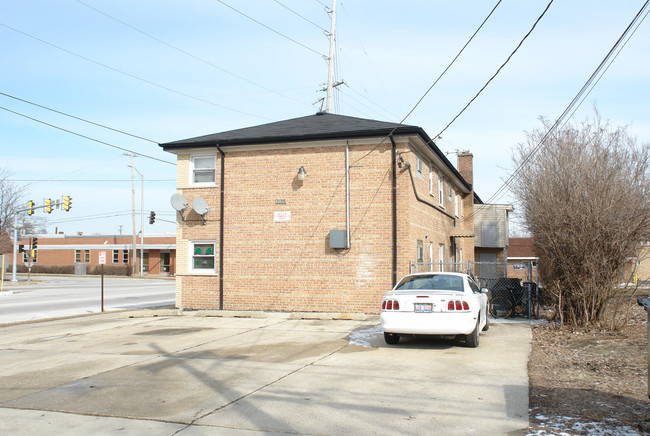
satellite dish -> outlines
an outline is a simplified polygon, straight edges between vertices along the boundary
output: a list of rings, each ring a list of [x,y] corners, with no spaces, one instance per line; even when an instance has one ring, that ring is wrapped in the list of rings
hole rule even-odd
[[[189,205],[187,201],[181,194],[176,193],[171,196],[170,202],[173,208],[180,214],[182,222],[186,221],[185,220],[183,213]]]
[[[206,201],[201,197],[196,197],[193,201],[193,208],[197,214],[201,215],[205,215],[206,213],[210,211],[210,209],[208,206]]]
[[[206,200],[201,197],[195,197],[192,204],[194,211],[201,216],[203,223],[204,225],[205,223],[205,214],[206,214],[210,211],[210,207],[207,204]]]
[[[176,193],[171,196],[171,204],[174,209],[182,213],[189,205],[187,201],[181,194]]]

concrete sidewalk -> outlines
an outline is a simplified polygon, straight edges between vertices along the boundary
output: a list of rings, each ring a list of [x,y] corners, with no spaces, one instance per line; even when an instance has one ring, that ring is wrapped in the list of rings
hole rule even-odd
[[[156,435],[233,434],[404,434],[518,434],[528,426],[528,386],[527,367],[531,335],[528,324],[495,324],[480,336],[481,344],[476,350],[452,342],[420,337],[391,347],[384,343],[377,317],[350,319],[298,319],[299,315],[283,313],[219,313],[219,317],[176,315],[176,311],[113,313],[0,327],[0,433],[19,435],[48,434],[138,434]],[[351,334],[357,344],[350,343]]]

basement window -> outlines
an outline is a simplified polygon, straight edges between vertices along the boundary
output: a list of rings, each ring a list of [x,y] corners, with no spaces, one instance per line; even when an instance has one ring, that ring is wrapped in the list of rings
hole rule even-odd
[[[191,254],[190,255],[190,271],[197,273],[215,273],[215,247],[216,243],[213,241],[196,241],[190,243]]]

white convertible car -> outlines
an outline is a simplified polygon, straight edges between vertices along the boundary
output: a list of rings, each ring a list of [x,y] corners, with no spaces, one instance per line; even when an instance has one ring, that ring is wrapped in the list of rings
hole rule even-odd
[[[408,274],[390,291],[385,294],[382,301],[381,322],[386,343],[397,344],[401,335],[464,335],[466,346],[477,347],[479,343],[479,332],[489,328],[488,313],[488,289],[480,289],[473,278],[466,274],[446,272],[432,273]]]

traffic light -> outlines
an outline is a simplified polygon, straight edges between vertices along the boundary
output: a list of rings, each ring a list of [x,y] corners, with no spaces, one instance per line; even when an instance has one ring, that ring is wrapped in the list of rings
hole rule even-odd
[[[31,258],[34,259],[36,258],[36,250],[32,249],[30,253]]]
[[[51,213],[53,209],[52,208],[52,200],[50,199],[46,199],[45,202],[45,209],[44,209],[46,213]]]
[[[33,237],[31,246],[32,250],[36,250],[37,249],[37,245],[38,239],[37,237]]]
[[[62,207],[66,212],[70,210],[71,206],[71,202],[72,198],[69,196],[64,196],[63,199],[63,205]]]
[[[149,224],[154,224],[155,222],[155,215],[156,215],[154,211],[151,211],[150,213],[149,220]]]
[[[28,210],[27,212],[30,216],[34,214],[34,210],[33,209],[35,205],[35,204],[31,199],[28,203]]]

